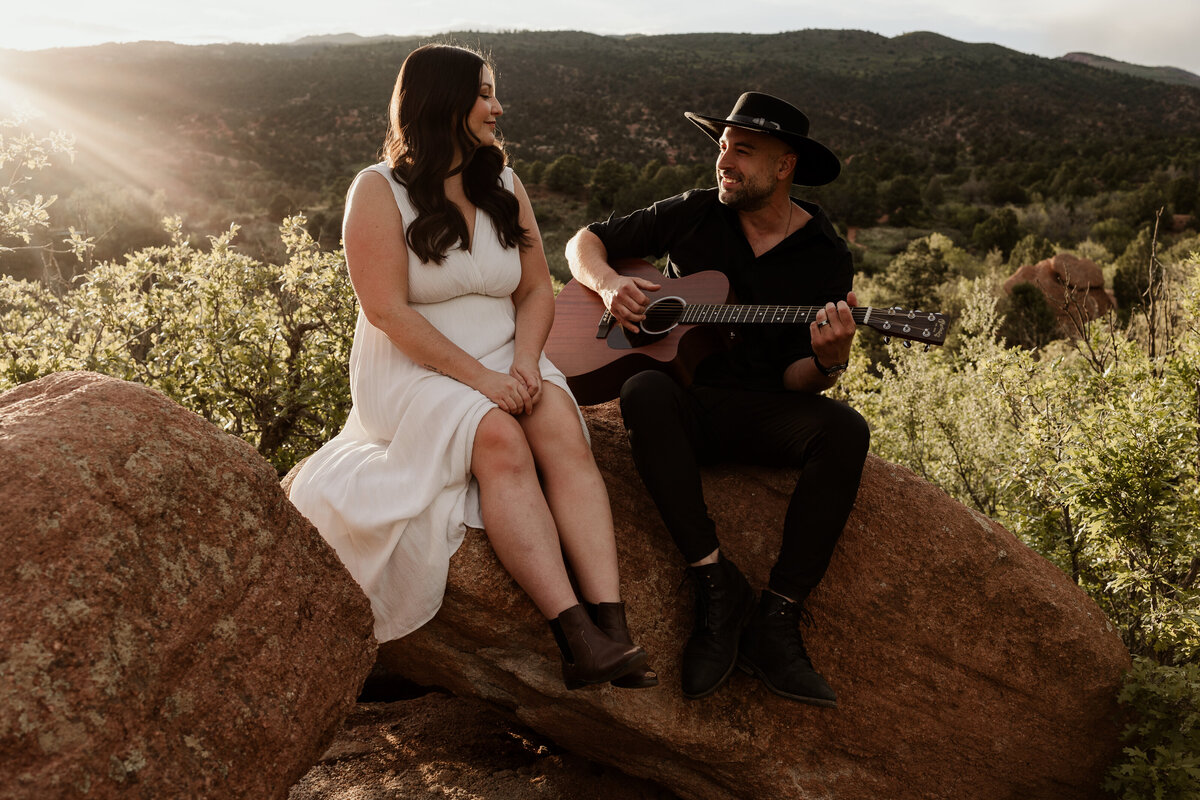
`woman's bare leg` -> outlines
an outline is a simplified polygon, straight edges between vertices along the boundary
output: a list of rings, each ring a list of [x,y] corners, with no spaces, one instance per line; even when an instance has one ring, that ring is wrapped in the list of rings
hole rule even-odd
[[[499,409],[493,409],[486,414],[477,429],[472,452],[472,471],[479,483],[481,508],[486,535],[503,566],[529,596],[547,619],[555,619],[564,610],[578,603],[566,572],[555,524],[536,474],[533,457],[521,426],[514,417]]]
[[[544,494],[563,548],[572,567],[584,600],[592,603],[615,602],[620,599],[619,577],[611,511],[607,490],[583,433],[575,406],[563,390],[548,382],[543,384],[543,396],[532,413],[518,418],[523,429],[534,459],[541,471]]]

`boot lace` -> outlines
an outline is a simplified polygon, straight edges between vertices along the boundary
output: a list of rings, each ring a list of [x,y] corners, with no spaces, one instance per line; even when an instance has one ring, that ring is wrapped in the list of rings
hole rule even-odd
[[[780,646],[789,659],[802,660],[811,666],[811,660],[807,653],[799,627],[802,622],[807,627],[811,627],[813,623],[812,615],[807,608],[795,602],[787,602],[782,604],[769,615],[766,622],[775,633]]]

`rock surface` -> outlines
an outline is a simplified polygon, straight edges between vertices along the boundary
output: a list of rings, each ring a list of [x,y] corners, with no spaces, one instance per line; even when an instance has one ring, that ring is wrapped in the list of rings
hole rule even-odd
[[[0,394],[0,538],[0,781],[4,798],[160,798],[169,797],[279,798],[319,758],[349,712],[375,655],[370,606],[332,551],[280,491],[276,473],[252,448],[149,389],[91,373],[60,373]]]
[[[1011,294],[1014,287],[1022,283],[1030,283],[1038,287],[1058,319],[1060,332],[1066,336],[1075,336],[1083,323],[1101,317],[1117,306],[1111,291],[1105,289],[1103,272],[1095,262],[1066,253],[1060,253],[1033,265],[1022,265],[1004,284],[1004,290]]]
[[[815,624],[805,631],[810,654],[839,694],[840,708],[831,711],[783,700],[741,672],[712,697],[688,702],[679,691],[678,652],[690,626],[690,592],[679,589],[684,567],[632,467],[615,403],[587,410],[596,455],[609,487],[616,522],[623,588],[635,638],[648,649],[664,683],[655,689],[634,691],[603,686],[568,692],[562,685],[556,651],[543,619],[497,563],[483,533],[471,533],[453,560],[445,603],[437,618],[416,633],[381,647],[379,666],[417,681],[484,700],[574,752],[659,782],[682,797],[721,800],[760,798],[919,798],[926,800],[992,797],[1093,798],[1118,746],[1116,692],[1129,656],[1099,608],[1063,574],[992,521],[965,508],[904,469],[870,457],[857,503],[825,580],[809,601]],[[706,472],[706,490],[726,551],[761,588],[780,541],[778,531],[794,472],[730,466]]]
[[[323,757],[290,792],[289,800],[329,800],[334,797],[361,800],[444,800],[448,798],[479,798],[483,800],[677,800],[675,795],[647,780],[634,778],[562,750],[551,741],[502,716],[478,700],[434,693],[403,701],[360,704]]]

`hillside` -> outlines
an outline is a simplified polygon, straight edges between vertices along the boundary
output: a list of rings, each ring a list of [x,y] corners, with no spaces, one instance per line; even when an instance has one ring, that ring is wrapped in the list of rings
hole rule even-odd
[[[991,44],[967,44],[927,32],[890,37],[850,30],[804,30],[773,35],[711,34],[612,37],[576,32],[463,33],[421,38],[319,37],[291,44],[182,46],[155,42],[30,52],[0,51],[0,75],[28,89],[47,114],[43,124],[75,133],[80,151],[74,166],[47,177],[44,189],[64,197],[92,185],[109,205],[123,201],[156,214],[180,212],[200,230],[214,231],[258,217],[266,220],[298,207],[340,217],[340,200],[351,175],[378,156],[393,79],[405,55],[422,42],[447,38],[491,52],[498,69],[499,95],[507,111],[500,124],[511,154],[525,166],[576,154],[586,172],[606,158],[652,174],[659,164],[709,164],[712,144],[682,118],[685,109],[720,115],[744,89],[757,89],[790,99],[811,115],[813,135],[830,145],[848,165],[843,179],[824,196],[840,219],[856,226],[897,210],[897,200],[937,184],[935,195],[956,191],[964,202],[1024,202],[1035,195],[1073,205],[1078,198],[1116,191],[1197,175],[1200,164],[1200,89],[1131,76],[1066,60],[1034,57]],[[956,222],[968,232],[979,219]]]
[[[1125,74],[1166,83],[1200,88],[1200,75],[1175,67],[1153,67],[1134,64],[1083,52],[1073,52],[1062,56],[1063,60],[1084,64],[1098,68],[1111,70]]]
[[[587,159],[649,157],[689,160],[707,156],[707,141],[682,120],[683,110],[724,111],[741,90],[753,88],[787,97],[810,112],[814,131],[845,157],[883,147],[952,147],[967,154],[997,147],[1017,150],[1033,142],[1056,148],[1083,138],[1127,143],[1132,139],[1162,136],[1165,122],[1174,136],[1200,134],[1200,91],[1028,55],[987,44],[966,44],[925,32],[888,38],[866,32],[809,30],[775,35],[707,34],[613,37],[571,32],[455,34],[454,39],[492,51],[499,69],[500,91],[508,112],[501,126],[516,157],[550,159],[571,151]],[[351,44],[235,45],[187,46],[145,43],[26,53],[0,52],[0,68],[9,78],[66,107],[102,116],[107,124],[182,140],[225,157],[250,158],[297,181],[331,177],[373,157],[383,132],[383,115],[396,71],[405,54],[426,39],[411,38]]]

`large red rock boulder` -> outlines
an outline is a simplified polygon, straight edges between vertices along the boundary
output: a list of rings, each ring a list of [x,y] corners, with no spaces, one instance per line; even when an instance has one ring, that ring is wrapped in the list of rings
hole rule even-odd
[[[611,404],[587,410],[595,452],[612,496],[625,597],[635,638],[647,648],[663,682],[655,689],[635,691],[602,686],[567,692],[561,683],[557,653],[545,623],[500,566],[481,532],[470,534],[453,561],[444,606],[436,618],[416,633],[380,647],[381,667],[495,705],[572,751],[657,781],[682,797],[723,800],[784,797],[947,800],[1000,797],[1094,798],[1109,763],[1118,750],[1116,693],[1130,656],[1098,607],[1061,572],[994,522],[967,509],[905,469],[869,457],[858,501],[825,580],[808,602],[815,622],[805,633],[814,661],[838,692],[840,708],[832,710],[798,704],[770,694],[760,682],[738,672],[715,696],[688,701],[680,694],[678,654],[690,628],[690,593],[678,589],[685,570],[631,464],[617,409]],[[795,472],[738,466],[707,471],[706,494],[726,551],[761,588],[779,545],[779,528]]]
[[[0,723],[0,772],[4,798],[157,798],[174,797],[279,798],[320,756],[349,712],[376,655],[367,600],[331,550],[282,494],[275,471],[249,446],[147,388],[90,373],[61,373],[0,394]]]
[[[1117,307],[1112,291],[1105,289],[1103,271],[1095,262],[1066,253],[1060,253],[1033,265],[1023,265],[1003,283],[1005,292],[1010,294],[1018,284],[1031,283],[1040,290],[1057,318],[1060,333],[1065,336],[1076,336],[1084,324],[1091,320],[1099,318]]]

